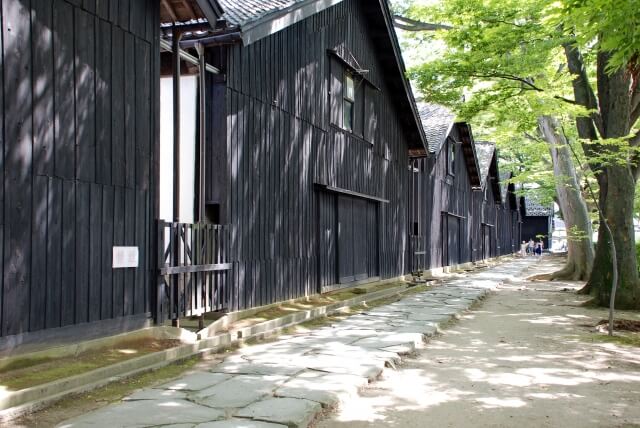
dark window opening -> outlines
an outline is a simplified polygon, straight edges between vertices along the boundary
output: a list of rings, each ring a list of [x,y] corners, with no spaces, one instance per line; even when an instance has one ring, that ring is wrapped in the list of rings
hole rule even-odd
[[[455,163],[456,145],[454,141],[450,141],[449,143],[448,154],[448,174],[451,175],[455,175]]]
[[[217,204],[207,204],[205,207],[205,215],[208,222],[212,224],[222,224],[221,211],[221,205],[216,203]]]
[[[418,236],[419,234],[419,224],[416,220],[414,223],[413,221],[413,234],[414,236]]]
[[[354,80],[352,76],[346,73],[345,73],[344,77],[343,106],[344,115],[343,124],[344,129],[349,131],[353,131],[354,118],[355,96],[355,89]]]

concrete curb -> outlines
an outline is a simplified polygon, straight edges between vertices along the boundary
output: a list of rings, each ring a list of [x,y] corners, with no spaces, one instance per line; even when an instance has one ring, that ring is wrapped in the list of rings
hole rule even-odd
[[[288,304],[300,303],[305,301],[305,299],[291,299],[286,301],[280,302],[236,312],[233,312],[226,314],[217,320],[195,333],[199,341],[208,337],[214,337],[219,332],[228,328],[230,324],[231,324],[242,319],[250,317],[260,312],[273,308]],[[401,277],[392,278],[379,281],[375,281],[375,284],[387,284],[406,280],[406,276],[399,276]],[[369,296],[374,293],[368,293]]]
[[[90,390],[107,384],[119,379],[150,371],[198,355],[216,352],[224,348],[251,338],[257,338],[276,333],[288,327],[336,313],[354,306],[394,296],[399,296],[411,289],[407,284],[400,287],[369,293],[329,305],[295,313],[281,318],[234,330],[177,347],[132,359],[67,378],[21,390],[0,393],[0,422],[6,422],[28,412],[32,412],[47,406],[71,394]]]

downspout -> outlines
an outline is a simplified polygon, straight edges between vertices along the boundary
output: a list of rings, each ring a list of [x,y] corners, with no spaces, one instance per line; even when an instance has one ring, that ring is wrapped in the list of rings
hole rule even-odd
[[[173,222],[179,222],[180,212],[179,202],[180,200],[180,94],[181,62],[179,44],[182,33],[174,27],[172,40],[173,62],[173,177]]]
[[[198,215],[198,221],[202,223],[205,218],[205,181],[206,129],[205,123],[206,113],[206,105],[205,101],[206,91],[206,75],[205,48],[201,43],[196,46],[199,59],[199,172]]]
[[[173,221],[178,224],[180,215],[180,110],[180,95],[181,59],[179,45],[182,33],[174,27],[173,38],[173,123],[173,211]],[[172,266],[180,266],[180,238],[178,234],[179,228],[175,227],[172,232],[177,236],[170,238],[174,241]],[[172,318],[172,327],[180,327],[180,317]],[[174,286],[172,292],[175,293],[174,298],[178,302],[178,287]],[[172,313],[175,308],[171,308]]]

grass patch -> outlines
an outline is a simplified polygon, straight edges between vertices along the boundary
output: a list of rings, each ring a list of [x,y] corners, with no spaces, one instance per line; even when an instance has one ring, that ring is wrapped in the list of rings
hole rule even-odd
[[[601,342],[610,343],[632,347],[640,347],[640,334],[634,333],[630,333],[628,334],[614,334],[614,336],[609,336],[605,334],[594,334],[589,337],[590,340],[594,342]]]
[[[24,369],[49,362],[53,360],[53,357],[46,357],[30,358],[27,357],[14,360],[0,368],[0,374],[2,374],[16,370]]]
[[[1,385],[10,390],[19,390],[39,385],[69,377],[159,351],[177,346],[182,343],[178,340],[145,338],[121,342],[115,346],[89,350],[78,355],[59,358],[45,358],[32,359],[28,358],[18,359],[4,367],[0,372],[2,376]]]
[[[200,357],[192,357],[161,368],[138,375],[116,381],[104,386],[85,393],[75,394],[61,400],[47,408],[22,417],[11,422],[17,427],[54,426],[66,420],[94,410],[109,404],[117,402],[139,389],[162,384],[171,380],[192,369],[200,361]]]

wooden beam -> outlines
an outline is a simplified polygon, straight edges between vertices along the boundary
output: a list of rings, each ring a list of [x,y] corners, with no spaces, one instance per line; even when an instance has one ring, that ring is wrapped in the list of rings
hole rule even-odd
[[[169,0],[161,0],[161,6],[165,8],[166,12],[168,13],[173,21],[174,22],[178,22],[178,19],[175,11],[171,5],[168,1]]]
[[[181,0],[181,3],[183,6],[187,11],[192,18],[195,19],[199,18],[199,14],[198,16],[195,11],[191,6],[188,1],[189,0]]]
[[[194,265],[178,266],[160,268],[159,271],[160,275],[171,275],[187,273],[215,272],[226,271],[230,270],[232,267],[232,263],[219,263],[215,264]]]

